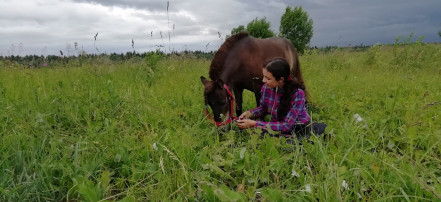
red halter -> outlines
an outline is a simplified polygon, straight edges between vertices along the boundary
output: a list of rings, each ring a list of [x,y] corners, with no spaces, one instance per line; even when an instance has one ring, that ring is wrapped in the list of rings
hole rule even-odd
[[[234,98],[231,92],[226,84],[224,84],[224,88],[227,92],[227,96],[230,103],[230,116],[227,121],[223,122],[219,122],[215,121],[215,124],[219,127],[229,124],[232,120],[237,120],[238,118],[239,117],[234,117],[234,103],[236,102]],[[236,103],[236,107],[237,107],[237,103]]]

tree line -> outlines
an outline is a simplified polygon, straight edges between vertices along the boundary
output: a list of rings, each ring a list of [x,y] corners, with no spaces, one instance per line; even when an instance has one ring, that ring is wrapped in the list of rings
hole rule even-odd
[[[80,66],[84,63],[92,62],[98,59],[108,59],[108,60],[116,63],[121,62],[125,62],[132,59],[141,59],[148,60],[152,58],[162,57],[176,56],[191,55],[197,58],[211,59],[216,52],[210,51],[211,52],[196,51],[191,51],[187,50],[180,52],[173,52],[167,54],[159,50],[141,53],[136,52],[118,53],[114,53],[108,54],[104,53],[100,54],[86,54],[85,52],[77,56],[74,55],[68,56],[46,55],[48,56],[38,55],[14,56],[15,55],[7,56],[0,56],[0,62],[2,62],[4,66],[18,66],[26,68],[36,68],[56,66],[65,65],[71,63],[75,63]]]
[[[287,6],[284,13],[281,17],[279,30],[279,34],[275,34],[270,28],[271,23],[267,21],[265,17],[260,19],[256,18],[246,25],[248,26],[241,25],[231,30],[231,35],[244,31],[248,32],[252,36],[256,38],[265,38],[277,36],[286,38],[290,40],[294,45],[300,53],[304,53],[313,35],[313,20],[309,16],[305,10],[303,10],[302,6],[294,7]]]

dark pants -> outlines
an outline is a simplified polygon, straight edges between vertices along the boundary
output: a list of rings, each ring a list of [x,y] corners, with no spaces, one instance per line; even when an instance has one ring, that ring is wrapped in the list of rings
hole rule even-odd
[[[320,137],[325,133],[325,129],[327,126],[326,124],[322,123],[311,123],[313,124],[303,125],[296,125],[294,128],[294,129],[291,134],[294,136],[295,135],[299,141],[303,140],[304,139],[308,140],[310,138],[311,134],[313,134],[319,137]]]
[[[288,138],[293,138],[295,137],[301,144],[304,139],[309,140],[309,139],[312,133],[313,134],[319,137],[320,137],[325,133],[325,129],[327,125],[323,123],[311,123],[313,124],[303,125],[296,125],[291,131],[291,133],[283,133],[274,135],[270,135],[272,136],[279,137],[280,136]],[[263,132],[266,133],[268,132]]]

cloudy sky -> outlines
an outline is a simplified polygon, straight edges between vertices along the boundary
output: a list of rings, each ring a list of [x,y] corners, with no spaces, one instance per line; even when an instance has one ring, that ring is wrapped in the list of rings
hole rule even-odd
[[[61,51],[72,56],[82,50],[88,53],[124,53],[131,51],[144,52],[159,48],[164,51],[200,50],[204,51],[217,50],[231,30],[240,25],[246,25],[255,18],[266,18],[271,24],[271,29],[277,33],[279,29],[280,19],[287,6],[302,6],[313,21],[314,34],[310,45],[319,47],[328,46],[370,45],[378,43],[393,43],[397,36],[408,37],[413,31],[415,40],[421,36],[425,36],[422,42],[441,42],[441,37],[437,35],[441,28],[441,0],[272,0],[178,0],[128,0],[124,1],[110,0],[0,0],[0,55],[21,55],[32,54],[43,55],[52,54],[59,55]]]

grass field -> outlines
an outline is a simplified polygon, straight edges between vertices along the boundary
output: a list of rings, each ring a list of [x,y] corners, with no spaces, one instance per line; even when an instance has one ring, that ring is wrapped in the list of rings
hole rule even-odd
[[[161,201],[165,200],[192,201],[312,201],[372,201],[435,201],[441,199],[441,46],[432,44],[412,44],[405,46],[376,46],[361,52],[342,49],[325,53],[310,51],[300,57],[303,74],[313,105],[308,109],[314,121],[327,123],[330,139],[325,141],[317,138],[303,145],[286,145],[283,139],[266,137],[261,139],[254,130],[240,131],[232,130],[220,136],[214,125],[203,118],[203,87],[198,77],[207,75],[210,61],[187,56],[165,58],[158,63],[148,65],[143,59],[134,59],[121,63],[114,63],[104,57],[92,62],[64,67],[51,67],[39,69],[10,68],[5,61],[0,61],[0,201]],[[245,94],[245,109],[256,107],[250,92]]]

